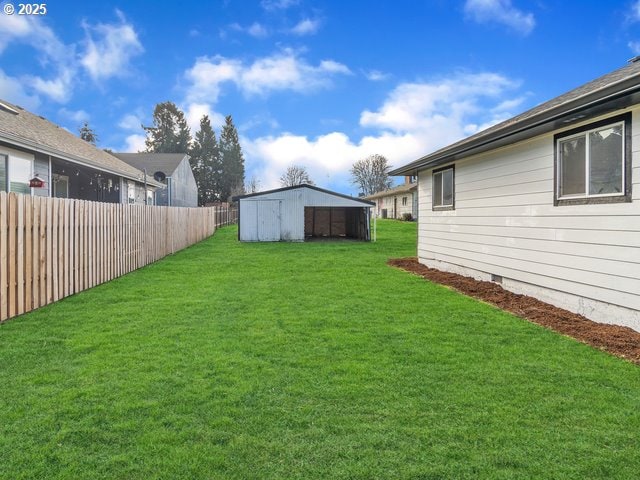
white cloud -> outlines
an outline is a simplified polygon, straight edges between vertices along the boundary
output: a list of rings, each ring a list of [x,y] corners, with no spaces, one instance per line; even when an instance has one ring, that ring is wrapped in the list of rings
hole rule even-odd
[[[205,103],[190,103],[184,110],[187,123],[193,136],[200,128],[200,121],[204,115],[208,116],[214,131],[219,132],[221,126],[225,124],[225,119],[223,115],[214,111],[210,105]]]
[[[323,60],[316,66],[310,64],[305,60],[297,56],[296,52],[290,49],[286,49],[281,52],[258,59],[248,66],[238,59],[230,59],[220,56],[210,58],[206,57],[198,58],[192,68],[186,71],[185,76],[190,83],[187,94],[187,98],[189,102],[204,101],[215,103],[220,93],[222,83],[233,83],[246,95],[265,95],[272,91],[290,90],[300,92],[307,92],[330,86],[333,76],[340,74],[350,74],[348,67],[332,60]]]
[[[497,74],[489,73],[467,74],[455,74],[451,78],[428,82],[399,84],[388,96],[385,102],[375,111],[363,110],[360,119],[361,126],[372,129],[373,133],[357,139],[351,138],[342,132],[335,131],[313,138],[287,133],[275,136],[265,136],[254,139],[242,138],[248,169],[259,178],[264,189],[278,187],[278,177],[288,166],[296,164],[307,168],[313,180],[321,186],[332,186],[341,190],[356,193],[355,188],[349,186],[349,170],[354,161],[377,152],[387,157],[392,165],[399,166],[511,116],[506,108],[519,106],[522,100],[506,98],[511,90],[517,87],[519,83]]]
[[[34,110],[39,106],[40,102],[37,96],[30,95],[25,92],[23,82],[16,78],[6,75],[0,68],[0,99],[3,99],[20,106],[28,110]]]
[[[229,59],[219,56],[211,58],[203,57],[197,59],[193,67],[186,72],[185,77],[191,83],[187,97],[191,100],[204,99],[216,103],[220,93],[220,84],[227,82],[236,82],[243,67],[239,60]]]
[[[59,73],[57,77],[52,79],[47,80],[37,76],[25,76],[23,80],[39,93],[43,94],[58,102],[63,103],[67,101],[71,96],[75,70],[71,68],[60,67]]]
[[[80,61],[92,78],[98,80],[114,77],[128,76],[130,69],[130,60],[144,51],[134,27],[128,22],[120,11],[115,10],[120,22],[116,24],[98,24],[94,26],[84,23],[86,49]]]
[[[382,81],[388,79],[390,76],[390,74],[385,73],[378,70],[371,70],[363,73],[368,80],[373,81]]]
[[[261,5],[266,11],[284,10],[296,5],[299,4],[299,0],[262,0]]]
[[[131,113],[124,115],[118,123],[118,127],[125,130],[133,131],[140,130],[143,122],[141,116],[137,113]]]
[[[258,38],[263,38],[267,37],[269,32],[268,31],[264,26],[256,22],[255,21],[252,25],[247,28],[247,33],[252,36]]]
[[[69,47],[59,40],[53,31],[49,27],[45,26],[40,18],[22,15],[3,15],[0,24],[0,54],[4,51],[9,44],[15,41],[30,45],[47,56],[51,60],[61,61],[67,59],[69,52]]]
[[[638,41],[632,41],[628,42],[628,47],[630,48],[634,55],[640,55],[640,42]]]
[[[479,23],[488,23],[493,22],[502,24],[523,35],[528,35],[534,29],[536,22],[533,14],[523,12],[512,5],[511,0],[467,0],[464,6],[464,11],[467,17]]]
[[[245,33],[256,38],[265,38],[269,36],[269,30],[264,26],[257,22],[255,22],[250,25],[245,27],[237,23],[233,23],[229,25],[229,29],[233,30],[238,32]],[[226,38],[226,31],[222,30],[220,33],[222,38]]]
[[[140,134],[133,134],[126,137],[124,147],[119,151],[135,153],[145,151],[146,147],[145,142],[147,136]]]
[[[636,0],[630,7],[629,11],[627,14],[627,21],[631,23],[639,22],[640,20],[640,0]]]
[[[61,108],[58,112],[60,116],[61,116],[79,124],[85,121],[89,121],[90,115],[86,111],[81,109],[79,110],[70,110],[66,108]]]
[[[272,130],[277,130],[280,126],[279,122],[269,114],[255,114],[241,124],[236,127],[240,133],[244,133],[249,131],[257,127],[264,126]]]
[[[302,36],[315,34],[319,29],[321,23],[319,19],[315,19],[305,18],[295,25],[289,32],[295,35]]]
[[[39,62],[43,68],[51,69],[56,73],[50,78],[46,78],[36,75],[25,75],[19,79],[24,85],[30,87],[38,93],[46,95],[58,102],[66,102],[71,94],[75,72],[75,50],[73,46],[68,46],[61,42],[50,28],[44,25],[40,18],[16,15],[10,16],[5,15],[0,23],[0,54],[13,42],[29,45],[40,54]]]
[[[515,87],[517,83],[503,76],[492,73],[481,73],[477,74],[458,74],[450,78],[428,83],[407,83],[399,85],[389,96],[381,108],[377,112],[363,111],[360,121],[362,126],[374,127],[394,131],[408,131],[425,130],[435,125],[451,124],[458,125],[463,123],[465,118],[474,115],[482,115],[486,110],[481,101],[483,99],[499,99],[504,92]],[[453,132],[453,136],[460,136],[460,130]]]

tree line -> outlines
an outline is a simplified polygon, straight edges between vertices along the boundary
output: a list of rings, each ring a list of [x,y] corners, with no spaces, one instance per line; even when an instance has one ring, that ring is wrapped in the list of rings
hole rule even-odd
[[[190,164],[198,189],[198,205],[204,205],[208,203],[229,201],[231,197],[245,193],[244,180],[245,176],[244,159],[236,128],[231,115],[225,116],[225,124],[222,128],[219,141],[207,115],[203,115],[200,121],[200,128],[192,138],[184,113],[172,102],[168,101],[155,105],[152,126],[142,126],[146,134],[145,151],[152,153],[182,153],[190,155]],[[80,138],[96,146],[99,137],[86,120],[79,129]],[[257,188],[258,181],[253,177],[252,189]],[[105,149],[108,153],[114,153],[108,149]]]
[[[146,152],[161,153],[188,153],[192,170],[198,187],[198,201],[199,205],[221,201],[229,201],[232,196],[248,193],[255,193],[260,190],[260,181],[254,176],[245,184],[244,158],[238,137],[231,115],[225,116],[225,124],[222,128],[219,141],[207,115],[203,115],[200,121],[200,129],[192,136],[184,114],[173,102],[167,101],[156,105],[153,114],[153,126],[142,126],[146,134],[145,146]],[[373,154],[355,162],[350,169],[351,183],[359,188],[360,195],[366,196],[391,188],[393,182],[389,176],[390,166],[386,158],[378,154]],[[304,184],[315,185],[305,166],[294,165],[288,167],[279,179],[282,188]],[[80,138],[95,145],[99,137],[89,126],[87,121],[79,129]]]
[[[145,143],[147,152],[160,153],[189,153],[190,163],[198,188],[198,201],[199,205],[220,201],[224,202],[229,201],[232,196],[244,193],[244,181],[245,175],[244,158],[239,141],[238,134],[231,115],[227,115],[218,140],[208,115],[203,115],[200,121],[200,127],[193,138],[192,137],[183,112],[172,102],[164,102],[156,105],[153,115],[153,126],[143,126],[147,137]]]

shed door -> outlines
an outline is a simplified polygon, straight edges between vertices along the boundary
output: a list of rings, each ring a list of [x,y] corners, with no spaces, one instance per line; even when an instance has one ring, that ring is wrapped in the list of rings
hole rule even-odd
[[[257,202],[257,225],[258,241],[280,241],[280,227],[281,219],[280,210],[281,200],[262,200]]]

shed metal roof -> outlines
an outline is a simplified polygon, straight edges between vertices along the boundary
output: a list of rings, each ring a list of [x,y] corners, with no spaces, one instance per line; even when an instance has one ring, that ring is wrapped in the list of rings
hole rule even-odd
[[[281,192],[304,188],[308,188],[320,192],[342,198],[361,203],[366,206],[375,206],[375,203],[361,198],[346,195],[318,187],[314,185],[306,184],[297,185],[265,191],[242,195],[233,197],[232,200],[234,201],[276,193]]]
[[[585,118],[607,113],[614,110],[640,103],[640,62],[636,56],[628,65],[609,73],[555,98],[539,105],[521,114],[420,158],[406,165],[390,171],[390,175],[415,175],[418,170],[435,167],[469,155],[480,153],[545,133],[580,121]]]

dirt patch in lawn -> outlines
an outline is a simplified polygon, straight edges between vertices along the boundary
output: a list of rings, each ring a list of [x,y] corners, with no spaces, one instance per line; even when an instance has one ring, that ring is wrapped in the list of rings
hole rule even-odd
[[[495,283],[484,281],[478,281],[472,278],[427,267],[419,263],[415,257],[388,260],[389,265],[411,272],[433,282],[448,286],[464,294],[492,304],[502,309],[535,323],[635,363],[640,365],[640,333],[631,328],[597,323],[577,314],[556,307],[531,297],[510,292]]]

